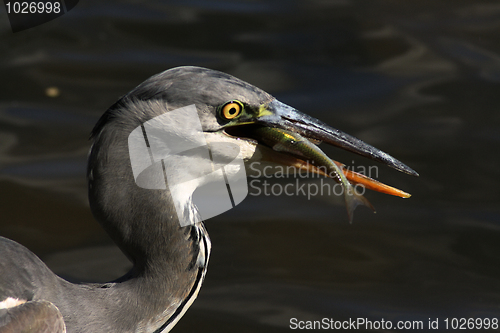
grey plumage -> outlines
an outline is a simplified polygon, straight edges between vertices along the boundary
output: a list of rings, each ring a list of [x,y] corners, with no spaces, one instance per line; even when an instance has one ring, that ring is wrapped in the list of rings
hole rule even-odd
[[[163,102],[161,98],[170,99],[162,89],[170,84],[168,79],[172,73],[168,71],[148,80],[130,93],[126,95],[102,116],[92,133],[93,144],[88,162],[89,198],[93,214],[134,265],[129,273],[116,281],[104,284],[72,284],[56,276],[31,252],[15,242],[0,237],[0,300],[12,297],[31,301],[48,300],[57,306],[63,315],[69,332],[153,332],[168,323],[169,318],[185,305],[187,297],[196,290],[203,280],[210,251],[210,240],[202,223],[181,228],[172,209],[172,199],[167,191],[141,189],[135,185],[128,160],[127,137],[131,130],[145,121],[165,112],[168,107],[175,103]]]

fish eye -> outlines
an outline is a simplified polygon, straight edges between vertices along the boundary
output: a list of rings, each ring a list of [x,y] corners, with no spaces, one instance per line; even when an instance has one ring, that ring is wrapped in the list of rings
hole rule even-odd
[[[232,100],[227,102],[220,107],[220,111],[222,118],[226,119],[227,120],[231,120],[235,118],[240,115],[242,110],[243,110],[243,104],[240,102],[236,100]]]

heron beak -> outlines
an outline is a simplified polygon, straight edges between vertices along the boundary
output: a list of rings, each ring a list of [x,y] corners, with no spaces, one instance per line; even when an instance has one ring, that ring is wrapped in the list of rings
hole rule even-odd
[[[334,128],[283,103],[275,100],[265,106],[261,107],[259,116],[255,118],[257,124],[263,126],[296,133],[314,143],[324,142],[377,161],[387,165],[400,171],[414,176],[418,176],[417,172],[393,157],[382,151],[352,136]],[[410,197],[410,194],[392,187],[384,184],[364,175],[347,169],[343,163],[333,161],[341,168],[346,177],[351,183],[360,184],[369,189],[384,193],[406,198]],[[299,157],[287,154],[273,152],[271,159],[275,162],[286,165],[292,165],[300,169],[314,172],[318,174],[322,174],[321,170],[301,159],[299,151]],[[267,138],[265,145],[272,147],[273,143]],[[259,140],[258,136],[253,139]],[[276,136],[277,144],[279,139]]]

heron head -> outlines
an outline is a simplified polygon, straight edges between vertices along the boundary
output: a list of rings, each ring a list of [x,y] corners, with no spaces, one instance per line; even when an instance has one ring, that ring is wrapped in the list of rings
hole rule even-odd
[[[319,167],[334,161],[328,159],[317,159],[312,167],[307,160],[310,154],[300,149],[277,149],[283,136],[263,135],[262,129],[268,129],[275,133],[287,135],[315,146],[321,142],[335,146],[380,162],[398,170],[413,175],[418,175],[415,171],[396,159],[380,150],[356,138],[330,126],[279,101],[266,92],[250,84],[228,74],[213,70],[197,67],[177,67],[153,76],[125,95],[104,114],[94,129],[93,136],[99,144],[93,151],[89,165],[89,173],[98,166],[97,160],[113,162],[114,174],[121,179],[132,179],[128,157],[127,138],[133,130],[169,112],[195,105],[196,109],[195,117],[199,119],[200,129],[208,144],[225,143],[239,149],[239,158],[247,162],[259,162],[263,165],[271,164],[296,167],[300,169],[324,175]],[[362,175],[347,171],[345,175],[350,182],[360,183],[374,190],[404,197],[409,197],[406,193],[380,183]],[[181,128],[191,120],[183,118],[173,123],[164,122],[163,130],[181,136],[185,134]],[[219,149],[218,154],[226,158],[234,157],[234,151]],[[186,174],[191,168],[179,167],[176,172]],[[194,184],[186,193],[186,199],[199,184]],[[190,156],[184,154],[183,158]]]

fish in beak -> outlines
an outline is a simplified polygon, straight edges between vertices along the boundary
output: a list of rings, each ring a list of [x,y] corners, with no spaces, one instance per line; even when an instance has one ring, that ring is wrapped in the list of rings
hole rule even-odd
[[[283,103],[274,100],[268,104],[260,106],[258,114],[247,120],[239,128],[236,135],[250,138],[265,146],[269,147],[272,151],[262,156],[263,160],[281,165],[292,166],[304,171],[311,172],[332,178],[343,186],[343,192],[349,219],[351,222],[354,209],[359,205],[364,205],[374,209],[367,199],[357,192],[352,184],[359,184],[369,189],[380,192],[405,198],[410,198],[410,194],[382,183],[362,174],[347,169],[344,164],[330,159],[317,145],[321,142],[336,146],[387,165],[398,170],[414,176],[418,176],[417,172],[393,157],[382,151],[354,137],[334,128]]]

